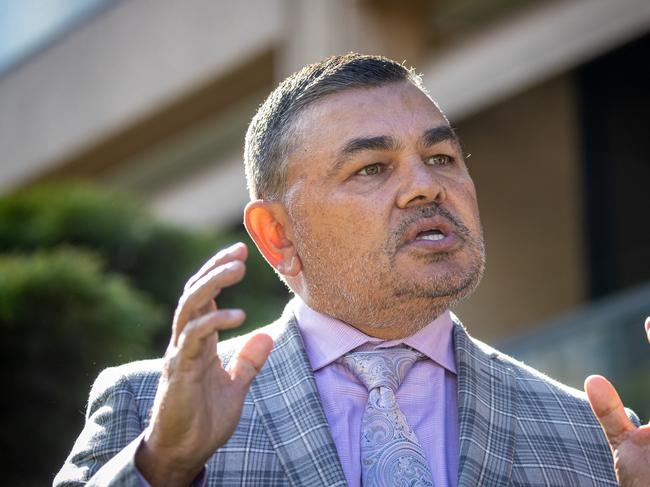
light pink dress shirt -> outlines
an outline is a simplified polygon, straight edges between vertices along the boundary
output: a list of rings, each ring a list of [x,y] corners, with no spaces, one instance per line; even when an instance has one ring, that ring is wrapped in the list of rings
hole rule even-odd
[[[396,394],[397,401],[420,442],[430,466],[436,487],[457,486],[459,443],[457,395],[457,378],[452,337],[453,324],[450,312],[444,313],[424,328],[413,335],[403,339],[386,341],[368,336],[347,324],[310,308],[297,296],[292,302],[294,311],[312,369],[328,423],[348,484],[352,487],[361,486],[360,439],[361,420],[368,396],[367,390],[353,374],[335,361],[346,353],[355,349],[364,350],[389,347],[405,344],[423,353],[428,359],[418,361],[410,370]]]

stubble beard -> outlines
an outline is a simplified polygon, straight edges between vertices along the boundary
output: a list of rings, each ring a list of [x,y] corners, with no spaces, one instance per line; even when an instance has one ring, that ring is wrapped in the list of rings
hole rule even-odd
[[[298,251],[303,264],[303,281],[307,304],[317,311],[329,315],[358,328],[375,329],[379,330],[390,327],[396,327],[403,331],[403,336],[409,336],[421,329],[442,313],[472,293],[482,278],[485,265],[485,255],[482,228],[476,236],[454,217],[443,210],[438,208],[417,212],[403,222],[383,248],[376,252],[356,253],[331,237],[327,242],[320,238],[314,238],[309,229],[299,224],[295,228]],[[397,251],[405,228],[414,221],[432,214],[441,212],[453,225],[463,244],[458,250],[449,254],[436,253],[421,257],[423,265],[446,261],[453,264],[456,252],[465,252],[468,260],[466,271],[438,273],[423,280],[416,280],[399,272],[397,264]]]

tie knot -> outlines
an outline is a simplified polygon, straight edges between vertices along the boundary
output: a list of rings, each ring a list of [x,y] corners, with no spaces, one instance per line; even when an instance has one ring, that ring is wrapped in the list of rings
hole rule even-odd
[[[398,389],[408,371],[417,360],[421,358],[422,354],[414,350],[406,348],[389,348],[370,351],[350,352],[337,360],[356,375],[369,391],[379,387],[388,387],[394,392]]]

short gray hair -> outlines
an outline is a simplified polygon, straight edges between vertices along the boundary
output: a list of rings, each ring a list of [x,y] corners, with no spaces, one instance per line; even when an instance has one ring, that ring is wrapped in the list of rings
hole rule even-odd
[[[329,57],[317,63],[306,66],[283,81],[268,97],[260,107],[250,123],[246,136],[244,154],[247,183],[251,199],[281,200],[286,192],[287,159],[292,149],[290,142],[293,125],[300,113],[309,105],[329,95],[353,88],[374,87],[393,82],[408,81],[426,93],[420,77],[413,69],[384,57],[351,53],[346,55]]]

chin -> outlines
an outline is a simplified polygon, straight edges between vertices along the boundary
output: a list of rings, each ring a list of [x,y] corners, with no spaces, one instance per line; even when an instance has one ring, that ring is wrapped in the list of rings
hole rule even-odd
[[[397,279],[394,288],[395,297],[402,299],[430,300],[432,307],[436,309],[444,305],[445,309],[451,307],[468,296],[475,290],[482,278],[484,266],[480,264],[476,265],[463,266],[457,263],[446,261],[448,262],[438,262],[430,266],[422,266],[418,269],[414,269],[409,273],[402,273],[403,279]]]

